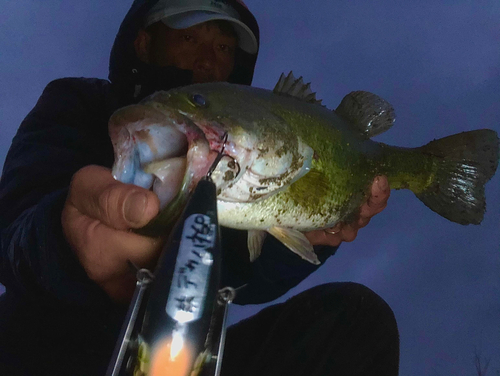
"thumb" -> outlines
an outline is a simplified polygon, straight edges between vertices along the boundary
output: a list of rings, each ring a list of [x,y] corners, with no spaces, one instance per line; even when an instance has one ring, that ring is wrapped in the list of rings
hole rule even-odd
[[[159,212],[159,200],[154,193],[143,188],[129,184],[124,184],[114,179],[109,169],[94,165],[84,167],[74,175],[70,186],[69,201],[80,213],[100,221],[110,227],[120,230],[143,227]]]

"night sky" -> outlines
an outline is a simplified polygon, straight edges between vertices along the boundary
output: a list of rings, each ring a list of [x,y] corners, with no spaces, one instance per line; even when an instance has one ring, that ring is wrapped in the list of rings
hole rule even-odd
[[[272,89],[281,72],[292,71],[306,81],[329,108],[335,108],[345,94],[355,90],[371,91],[391,102],[395,109],[397,118],[394,128],[375,139],[396,146],[417,147],[437,138],[472,129],[490,128],[500,132],[500,4],[499,0],[469,1],[408,0],[352,1],[326,1],[246,0],[261,26],[261,48],[254,81],[255,86]],[[387,209],[371,221],[354,242],[344,245],[317,272],[280,300],[318,284],[335,281],[354,281],[365,284],[384,298],[395,312],[401,335],[401,375],[457,376],[476,375],[472,358],[476,349],[484,359],[491,358],[488,376],[500,371],[500,172],[486,186],[487,212],[481,226],[462,226],[448,221],[428,209],[410,191],[393,191]],[[0,15],[0,161],[2,165],[15,131],[50,80],[66,76],[106,78],[109,52],[120,23],[132,0],[43,1],[3,0]],[[233,306],[229,318],[233,322],[260,310],[263,306]]]

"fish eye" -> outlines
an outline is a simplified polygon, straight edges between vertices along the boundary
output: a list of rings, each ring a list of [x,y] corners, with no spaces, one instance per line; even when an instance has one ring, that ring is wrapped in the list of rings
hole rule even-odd
[[[200,107],[204,107],[208,106],[208,104],[205,98],[200,94],[193,94],[191,98],[192,103]]]

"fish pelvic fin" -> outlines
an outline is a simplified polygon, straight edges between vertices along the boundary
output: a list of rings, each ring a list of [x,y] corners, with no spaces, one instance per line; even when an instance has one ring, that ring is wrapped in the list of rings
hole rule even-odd
[[[391,128],[395,120],[395,112],[391,104],[382,98],[372,93],[364,91],[354,91],[345,96],[334,112],[345,120],[362,135],[367,138],[373,137],[386,131]]]
[[[491,179],[497,169],[499,156],[499,138],[495,131],[486,129],[465,132],[433,141],[419,149],[423,153],[437,157],[437,166],[432,183],[423,191],[415,194],[425,205],[442,216],[450,220],[464,225],[471,224],[481,224],[486,208],[484,189],[485,183]]]
[[[315,265],[319,265],[320,261],[314,251],[313,247],[303,233],[299,231],[293,229],[275,226],[268,229],[267,231],[277,239],[281,242],[293,252],[300,256],[302,259],[306,260]]]
[[[248,232],[247,245],[249,250],[250,258],[250,262],[254,262],[260,255],[264,241],[267,235],[266,231],[258,230],[249,230]]]

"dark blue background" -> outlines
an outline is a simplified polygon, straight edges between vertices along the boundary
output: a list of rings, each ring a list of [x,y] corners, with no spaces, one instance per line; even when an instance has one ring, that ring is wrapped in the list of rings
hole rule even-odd
[[[431,0],[329,1],[246,0],[261,25],[262,45],[254,82],[255,86],[272,88],[280,73],[292,70],[312,83],[312,87],[328,107],[335,108],[345,94],[354,90],[372,91],[390,101],[396,109],[397,119],[395,127],[376,140],[400,146],[419,146],[433,139],[470,129],[491,128],[500,131],[500,4],[499,0],[469,1],[464,0],[446,1]],[[492,357],[488,374],[500,373],[500,173],[487,186],[488,210],[482,225],[466,227],[451,223],[432,212],[407,191],[393,192],[387,209],[362,230],[354,243],[342,245],[336,256],[290,294],[324,282],[349,280],[364,283],[382,296],[394,310],[401,332],[401,375],[475,375],[473,360],[475,349],[485,358]],[[0,162],[2,163],[16,129],[50,80],[65,76],[106,77],[109,51],[119,25],[132,1],[118,0],[57,1],[3,0],[0,15]],[[232,307],[230,319],[234,322],[263,308],[259,307]]]

